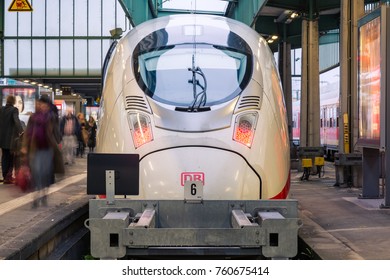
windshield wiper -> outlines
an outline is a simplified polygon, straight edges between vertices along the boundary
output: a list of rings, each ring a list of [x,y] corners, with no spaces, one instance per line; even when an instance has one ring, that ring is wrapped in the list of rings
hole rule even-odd
[[[192,112],[197,111],[199,111],[200,108],[206,104],[207,100],[207,92],[206,94],[207,86],[207,81],[205,76],[203,72],[200,67],[192,67],[187,70],[192,72],[192,79],[188,80],[188,82],[193,84],[193,93],[194,99],[191,105],[189,106],[188,111]],[[203,79],[204,85],[202,85],[196,77],[197,74],[201,76]],[[197,94],[197,86],[201,87],[201,91]]]

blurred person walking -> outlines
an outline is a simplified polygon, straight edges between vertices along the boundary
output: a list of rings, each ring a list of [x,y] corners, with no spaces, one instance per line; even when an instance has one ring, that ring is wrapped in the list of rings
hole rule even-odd
[[[22,134],[23,130],[19,117],[19,112],[15,106],[15,97],[12,95],[8,95],[6,101],[6,105],[1,108],[0,113],[0,146],[2,150],[2,169],[4,184],[10,184],[14,183],[13,173],[14,165],[15,153],[17,150],[17,138]]]
[[[51,120],[53,124],[53,131],[55,139],[58,145],[59,144],[60,144],[62,140],[62,136],[60,130],[60,121],[58,107],[57,109],[56,105],[51,102],[50,105],[50,110]]]
[[[58,166],[63,164],[63,158],[61,142],[62,142],[62,136],[60,130],[60,121],[58,107],[57,109],[56,105],[51,102],[50,105],[50,119],[53,125],[53,133],[58,149],[59,150],[54,150],[59,152],[60,154],[56,156],[56,154],[54,158],[57,159],[55,162],[55,166],[59,167]],[[52,181],[51,179],[52,184],[55,183],[55,172],[53,172],[52,175]],[[64,173],[64,169],[63,172],[56,172],[59,173]],[[57,161],[60,160],[62,161],[60,162]]]
[[[80,136],[80,126],[78,121],[71,109],[68,109],[66,115],[61,119],[60,124],[60,130],[62,137],[62,149],[64,157],[65,164],[70,164],[74,163],[74,150],[78,144],[78,140]]]
[[[89,116],[88,125],[88,142],[89,152],[93,152],[96,145],[96,134],[97,126],[96,122],[92,116]]]
[[[28,122],[23,140],[23,143],[21,152],[26,156],[31,172],[32,182],[32,186],[35,190],[34,197],[34,201],[32,207],[36,208],[41,201],[42,206],[47,206],[47,190],[52,182],[52,175],[55,170],[55,166],[54,164],[56,155],[62,157],[61,155],[58,155],[58,145],[54,135],[54,125],[52,116],[50,112],[51,104],[50,98],[46,95],[42,95],[36,103],[36,112],[31,115]]]
[[[14,173],[16,174],[20,167],[22,166],[23,162],[23,156],[21,153],[22,144],[23,140],[24,132],[26,128],[26,124],[22,121],[21,120],[22,131],[19,135],[19,136],[15,138],[15,142],[14,147],[15,145],[14,156]]]
[[[79,143],[77,151],[77,156],[83,157],[85,149],[86,145],[87,147],[88,137],[88,124],[86,121],[83,113],[79,113],[78,112],[77,117],[80,127],[80,136],[78,140],[79,142],[77,143]]]

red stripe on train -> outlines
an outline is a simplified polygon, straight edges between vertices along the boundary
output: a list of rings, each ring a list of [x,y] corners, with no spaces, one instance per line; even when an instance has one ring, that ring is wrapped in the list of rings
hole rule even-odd
[[[291,178],[291,174],[289,173],[286,183],[284,187],[280,193],[270,199],[286,199],[288,195],[290,190]]]

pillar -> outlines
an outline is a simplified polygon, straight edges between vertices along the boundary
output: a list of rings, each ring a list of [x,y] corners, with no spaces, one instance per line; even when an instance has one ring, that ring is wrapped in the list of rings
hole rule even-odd
[[[364,0],[341,0],[340,31],[340,87],[339,110],[339,144],[338,153],[353,153],[356,148],[353,144],[357,142],[358,136],[357,82],[357,56],[358,36],[357,23],[358,19],[364,15]],[[354,174],[361,171],[361,167],[355,167],[339,165],[335,168],[336,174],[336,185],[341,185],[347,182],[348,178],[361,178],[361,174]],[[362,185],[361,180],[355,180],[351,183],[357,188]]]
[[[345,153],[344,138],[344,122],[343,115],[348,113],[349,147],[349,152],[353,152],[353,145],[357,142],[358,136],[358,106],[357,87],[357,57],[358,35],[357,25],[358,19],[364,15],[364,0],[341,0],[340,43],[340,91],[339,144],[339,153]]]
[[[288,122],[288,131],[290,140],[292,140],[292,98],[291,75],[291,44],[284,41],[279,44],[279,71],[283,88],[285,101],[286,105]]]
[[[320,107],[319,84],[319,44],[318,21],[317,19],[304,19],[302,22],[302,70],[301,93],[301,110],[300,122],[301,126],[300,133],[300,145],[303,147],[320,147]]]

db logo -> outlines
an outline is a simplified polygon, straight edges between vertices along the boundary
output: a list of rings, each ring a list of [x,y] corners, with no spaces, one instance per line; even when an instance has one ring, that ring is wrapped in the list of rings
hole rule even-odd
[[[204,186],[205,184],[205,177],[203,172],[182,172],[181,175],[181,186],[184,186],[185,182],[188,181],[201,181]]]

